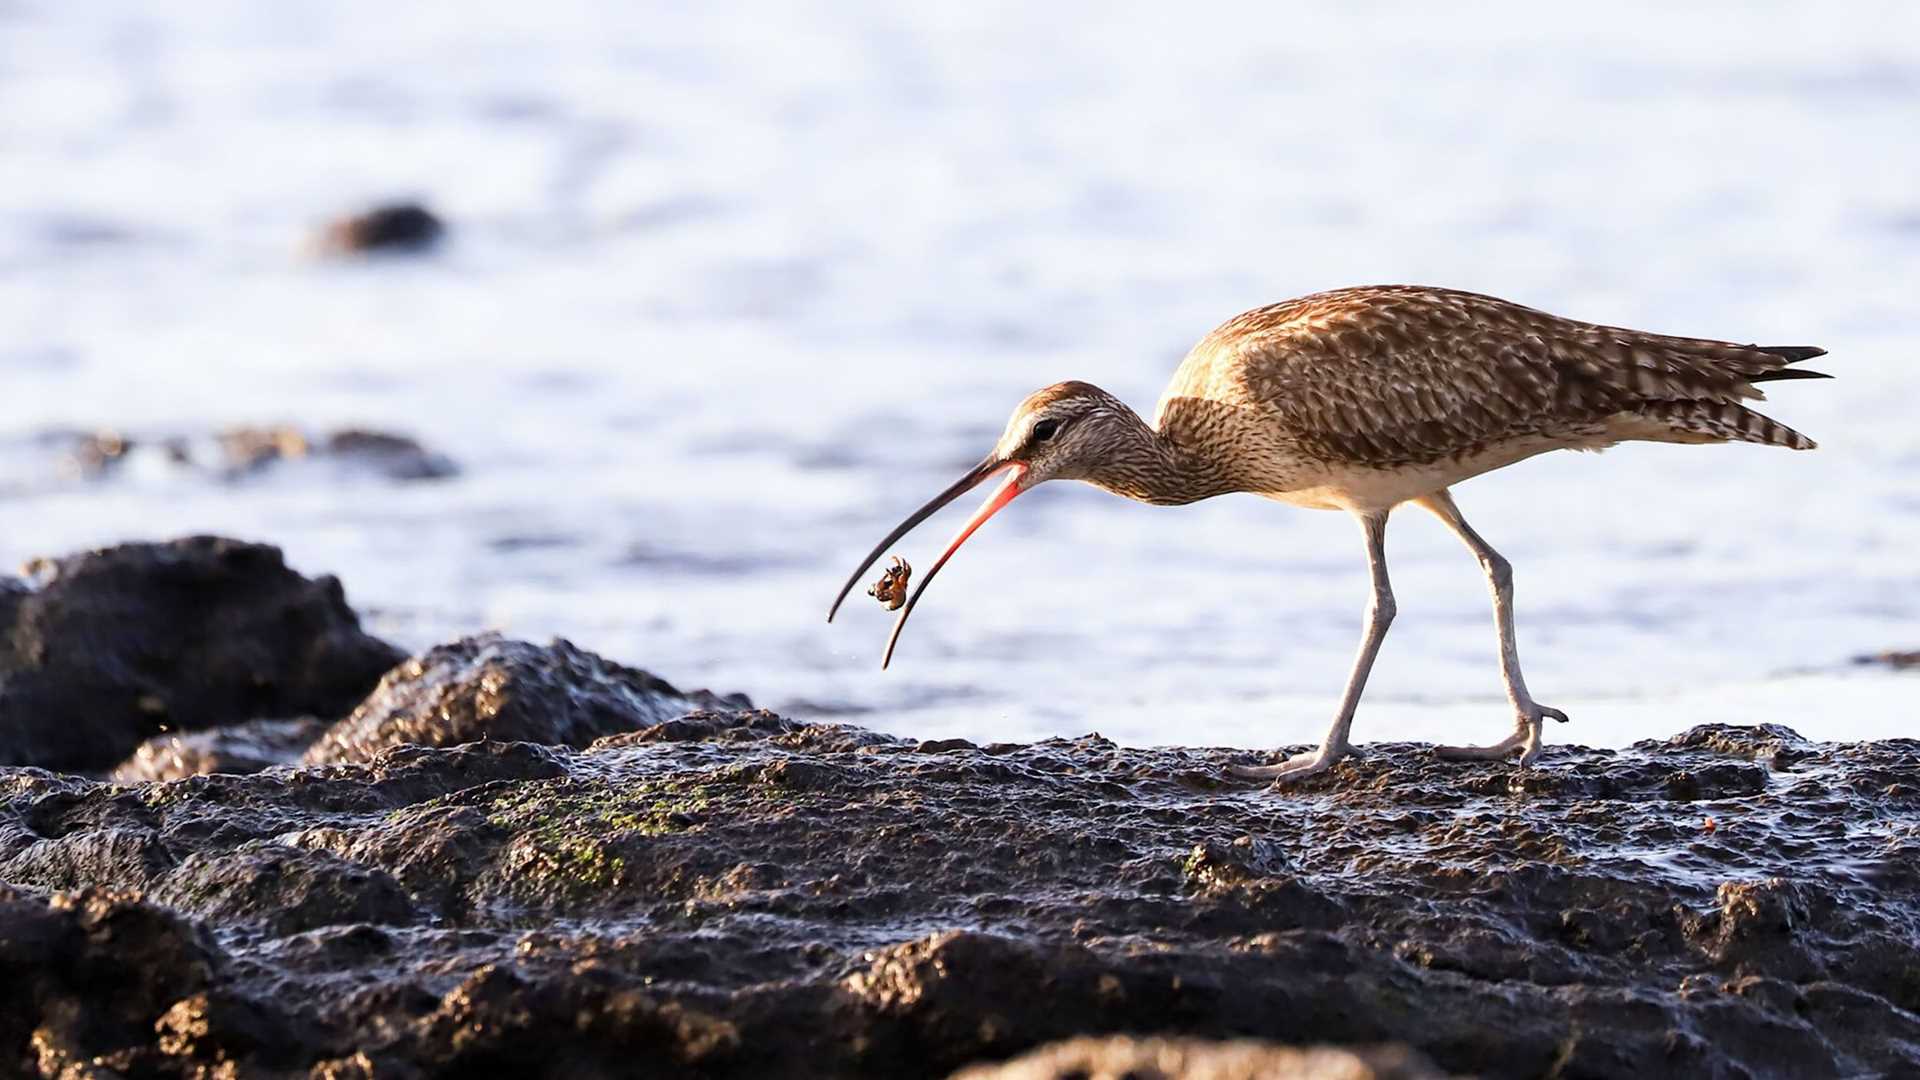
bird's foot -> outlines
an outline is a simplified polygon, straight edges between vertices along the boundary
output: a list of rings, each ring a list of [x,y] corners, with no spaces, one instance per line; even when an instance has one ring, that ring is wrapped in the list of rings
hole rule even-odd
[[[1364,756],[1349,744],[1330,747],[1324,747],[1294,755],[1281,762],[1257,766],[1236,764],[1228,766],[1230,774],[1238,778],[1271,781],[1277,786],[1291,783],[1326,771],[1343,758],[1350,756],[1359,757]]]
[[[1567,715],[1559,709],[1530,702],[1517,713],[1515,731],[1505,739],[1491,746],[1436,746],[1436,755],[1445,760],[1500,760],[1520,750],[1518,764],[1522,767],[1530,766],[1536,761],[1541,751],[1545,718],[1551,718],[1563,723],[1568,721]]]

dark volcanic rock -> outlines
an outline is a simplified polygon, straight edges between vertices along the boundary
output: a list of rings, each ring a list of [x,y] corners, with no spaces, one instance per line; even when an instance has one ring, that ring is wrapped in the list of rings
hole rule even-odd
[[[111,779],[124,783],[171,779],[213,773],[249,773],[295,761],[331,724],[315,716],[285,720],[257,720],[199,732],[159,736],[142,743],[128,759],[112,770]]]
[[[923,744],[744,710],[708,709],[645,724],[626,696],[685,699],[573,650],[516,646],[499,681],[530,710],[614,709],[629,730],[580,749],[493,741],[369,750],[370,760],[119,786],[32,770],[0,770],[0,909],[0,1072],[48,1073],[95,1055],[128,1075],[197,1076],[224,1062],[244,1076],[931,1076],[1007,1060],[1074,1036],[1134,1035],[1043,1049],[1009,1075],[1277,1076],[1307,1060],[1326,1075],[1422,1075],[1421,1067],[1496,1077],[1908,1075],[1920,1064],[1920,741],[1814,744],[1783,728],[1707,727],[1619,752],[1552,747],[1540,768],[1437,762],[1426,747],[1386,744],[1286,794],[1222,778],[1232,751],[1122,748],[1096,736],[1024,745]],[[445,652],[447,671],[480,671],[488,643],[464,643]],[[1196,1039],[1363,1048],[1356,1059]],[[145,887],[145,902],[98,892],[48,897],[47,889]],[[79,1006],[111,981],[120,997],[97,1019]],[[403,716],[469,705],[423,692]],[[576,718],[541,729],[582,741],[598,721]]]
[[[117,825],[94,829],[85,829],[34,841],[0,865],[0,882],[58,890],[72,889],[91,884],[107,884],[146,887],[170,867],[173,859],[155,831],[139,825]]]
[[[31,591],[0,589],[0,765],[34,765],[70,769],[109,768],[156,733],[212,727],[265,716],[340,715],[353,707],[402,654],[362,632],[336,578],[308,579],[286,567],[277,548],[207,537],[156,544],[130,544],[30,565],[27,574],[39,587]]]
[[[417,480],[438,479],[455,475],[459,469],[448,457],[427,449],[414,439],[405,435],[360,428],[349,428],[335,431],[328,435],[322,445],[324,454],[337,461],[355,464],[395,480]]]
[[[604,659],[560,639],[544,647],[488,634],[436,647],[392,670],[356,711],[325,734],[304,756],[307,763],[365,761],[387,747],[405,744],[446,746],[486,739],[582,747],[601,737],[657,725],[700,707],[750,707],[742,695],[722,698],[705,691],[683,693],[661,678]]]
[[[192,854],[160,881],[151,894],[154,901],[207,919],[221,926],[258,923],[278,937],[335,924],[371,923],[401,925],[413,921],[413,908],[398,885],[386,871],[345,860],[328,852],[307,850],[269,841],[250,841],[226,852]]]
[[[440,218],[424,206],[410,201],[376,206],[364,212],[335,221],[326,227],[320,241],[321,250],[333,253],[402,252],[420,252],[431,248],[440,241],[446,230]]]
[[[84,1077],[134,1073],[133,1067],[157,1057],[154,1025],[176,1000],[202,991],[219,976],[222,959],[206,934],[188,921],[139,901],[136,895],[91,889],[43,901],[0,886],[0,993],[0,1075]]]
[[[1920,650],[1908,651],[1891,650],[1881,653],[1856,657],[1855,662],[1861,664],[1882,664],[1897,670],[1920,668]]]
[[[437,479],[455,475],[459,470],[449,458],[430,451],[409,436],[358,428],[343,429],[324,436],[315,436],[293,427],[231,428],[219,433],[214,441],[220,453],[214,462],[200,463],[227,479],[234,479],[262,471],[275,463],[301,461],[326,462],[400,481]],[[184,463],[195,463],[184,441],[174,453]]]
[[[66,471],[85,477],[96,477],[108,474],[125,462],[135,443],[120,432],[109,429],[93,431],[69,429],[56,429],[39,433],[35,440],[38,444],[61,452]]]
[[[36,441],[61,453],[61,472],[93,480],[114,476],[128,462],[143,455],[151,455],[184,472],[230,483],[264,473],[275,466],[296,463],[331,466],[348,475],[369,474],[397,481],[434,480],[456,475],[459,469],[451,459],[402,434],[362,428],[345,428],[322,434],[287,425],[232,427],[207,435],[138,435],[115,431],[56,430],[42,433]]]

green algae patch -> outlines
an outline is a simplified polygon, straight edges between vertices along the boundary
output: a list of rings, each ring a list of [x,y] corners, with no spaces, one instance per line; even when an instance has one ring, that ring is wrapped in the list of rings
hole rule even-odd
[[[704,817],[720,798],[711,784],[667,781],[568,781],[513,784],[479,808],[490,825],[511,834],[500,862],[515,891],[534,899],[574,901],[636,883],[632,861],[648,841],[702,830]]]
[[[708,784],[681,785],[656,781],[633,783],[567,781],[553,784],[520,784],[501,794],[484,808],[488,822],[518,835],[558,839],[583,833],[602,835],[629,833],[657,836],[698,828],[697,818],[712,806],[716,795]]]

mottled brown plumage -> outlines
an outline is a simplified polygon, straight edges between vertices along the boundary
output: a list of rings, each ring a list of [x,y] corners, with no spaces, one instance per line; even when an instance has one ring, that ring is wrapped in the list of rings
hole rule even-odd
[[[1627,440],[1685,443],[1741,441],[1811,450],[1813,441],[1745,406],[1764,397],[1755,383],[1826,376],[1787,365],[1824,354],[1810,346],[1759,346],[1656,334],[1571,320],[1491,297],[1442,288],[1376,285],[1321,293],[1253,310],[1226,321],[1195,345],[1178,369],[1149,424],[1107,392],[1077,380],[1046,387],[1019,404],[993,452],[977,468],[894,530],[849,579],[840,600],[883,550],[930,514],[997,471],[1011,474],[927,573],[900,611],[886,658],[924,589],[967,536],[1017,495],[1049,479],[1079,479],[1141,502],[1181,504],[1232,492],[1249,492],[1304,506],[1349,510],[1363,524],[1374,588],[1367,632],[1337,718],[1320,750],[1241,774],[1291,780],[1322,771],[1348,752],[1347,731],[1373,659],[1394,611],[1384,558],[1384,526],[1391,509],[1411,501],[1437,514],[1474,552],[1493,587],[1503,678],[1517,719],[1514,736],[1490,748],[1441,748],[1454,757],[1487,757],[1520,751],[1523,765],[1539,755],[1541,721],[1565,715],[1533,701],[1521,677],[1513,640],[1510,567],[1462,518],[1447,489],[1465,479],[1553,449],[1600,449]]]
[[[1786,365],[1824,353],[1812,347],[1766,347],[1663,335],[1575,321],[1484,295],[1427,287],[1375,286],[1325,292],[1249,311],[1222,324],[1195,346],[1176,373],[1157,411],[1155,427],[1167,440],[1197,449],[1257,440],[1287,461],[1241,462],[1243,489],[1273,493],[1343,472],[1387,470],[1453,474],[1450,483],[1550,448],[1596,449],[1627,439],[1680,442],[1749,441],[1810,450],[1813,441],[1745,407],[1743,401],[1764,399],[1755,382],[1816,375]]]

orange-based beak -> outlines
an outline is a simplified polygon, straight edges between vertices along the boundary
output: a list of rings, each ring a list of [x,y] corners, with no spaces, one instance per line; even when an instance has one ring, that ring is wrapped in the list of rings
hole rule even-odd
[[[1028,466],[1025,462],[1001,460],[990,456],[936,497],[911,515],[881,541],[850,576],[833,603],[827,616],[830,623],[843,601],[866,572],[892,545],[934,513],[1001,470],[1008,470],[1007,476],[962,527],[915,588],[900,611],[888,641],[882,663],[883,669],[887,667],[906,621],[930,582],[966,540],[984,523],[1021,493]]]

